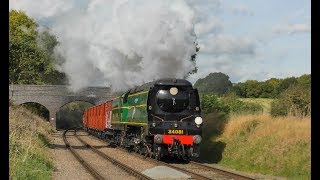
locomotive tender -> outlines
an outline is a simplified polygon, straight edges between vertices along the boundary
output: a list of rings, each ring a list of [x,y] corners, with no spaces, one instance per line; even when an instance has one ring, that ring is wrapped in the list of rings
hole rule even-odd
[[[202,122],[199,95],[197,89],[193,88],[191,83],[183,79],[161,79],[132,89],[121,95],[107,102],[90,108],[85,111],[83,117],[83,125],[85,130],[119,146],[125,147],[133,151],[158,159],[168,155],[188,160],[192,157],[198,157],[200,152],[199,146],[202,139]]]

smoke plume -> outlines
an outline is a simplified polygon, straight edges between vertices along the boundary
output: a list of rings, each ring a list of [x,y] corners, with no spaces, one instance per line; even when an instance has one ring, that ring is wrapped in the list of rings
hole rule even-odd
[[[143,83],[151,81],[155,79],[171,77],[182,78],[195,67],[190,60],[190,56],[195,53],[195,46],[196,36],[194,30],[195,11],[183,0],[163,0],[159,1],[141,0],[132,1],[128,0],[112,0],[70,1],[67,3],[61,0],[48,0],[37,2],[30,0],[26,0],[23,4],[18,1],[10,1],[10,8],[25,10],[27,14],[36,19],[42,21],[48,20],[50,23],[50,28],[57,37],[60,44],[55,48],[56,52],[64,57],[65,61],[59,68],[67,74],[71,89],[75,91],[87,86],[111,86],[113,90],[124,90]],[[38,9],[35,8],[37,3]]]

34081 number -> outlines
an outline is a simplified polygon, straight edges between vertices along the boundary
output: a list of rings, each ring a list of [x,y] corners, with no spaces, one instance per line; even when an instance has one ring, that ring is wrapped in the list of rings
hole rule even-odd
[[[168,132],[168,134],[184,134],[184,130],[173,130],[169,129]]]

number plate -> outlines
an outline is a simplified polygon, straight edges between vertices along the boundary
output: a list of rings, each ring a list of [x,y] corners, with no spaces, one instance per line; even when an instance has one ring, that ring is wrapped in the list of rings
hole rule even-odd
[[[167,129],[167,134],[172,135],[170,134],[175,135],[183,135],[185,133],[184,130],[179,129],[181,130],[177,129],[169,129],[168,131]]]

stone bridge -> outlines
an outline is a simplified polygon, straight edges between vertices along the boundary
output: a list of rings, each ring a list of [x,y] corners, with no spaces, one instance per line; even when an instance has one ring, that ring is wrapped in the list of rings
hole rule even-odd
[[[71,91],[64,85],[9,85],[9,99],[12,99],[14,103],[18,105],[31,102],[38,103],[44,106],[48,109],[49,113],[49,119],[52,126],[56,127],[56,114],[62,106],[68,103],[75,101],[84,101],[96,105],[106,101],[114,97],[111,92],[110,88],[102,87],[90,87],[82,89],[75,93]]]

